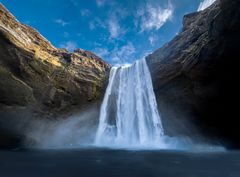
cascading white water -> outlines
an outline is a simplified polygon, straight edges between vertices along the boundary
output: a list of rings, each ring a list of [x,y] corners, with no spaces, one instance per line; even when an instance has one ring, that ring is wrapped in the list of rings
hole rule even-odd
[[[96,145],[103,146],[143,146],[151,146],[155,145],[164,146],[162,139],[164,133],[161,120],[157,108],[156,98],[155,97],[152,84],[151,76],[145,60],[140,60],[131,65],[125,65],[118,67],[112,67],[110,74],[109,83],[105,94],[100,113],[100,120],[95,141]]]

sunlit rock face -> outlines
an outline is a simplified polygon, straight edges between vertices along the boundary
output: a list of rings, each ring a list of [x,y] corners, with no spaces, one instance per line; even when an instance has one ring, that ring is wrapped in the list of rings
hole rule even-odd
[[[72,53],[69,52],[65,49],[57,49],[40,34],[34,29],[17,21],[13,15],[0,3],[0,125],[0,136],[2,135],[1,131],[4,126],[3,121],[9,117],[17,117],[18,119],[26,117],[25,114],[29,114],[29,110],[35,112],[31,116],[39,115],[43,118],[46,117],[55,118],[73,112],[74,109],[78,110],[83,109],[99,101],[104,93],[110,67],[107,63],[93,53],[79,49]]]
[[[184,16],[182,31],[171,41],[147,57],[147,61],[150,69],[153,80],[153,84],[157,99],[159,109],[162,115],[163,124],[168,134],[185,134],[192,135],[193,133],[189,122],[196,126],[200,131],[208,136],[221,140],[231,147],[240,147],[240,136],[238,120],[238,108],[239,88],[238,84],[239,76],[238,61],[240,57],[240,47],[239,43],[240,39],[240,1],[236,0],[229,1],[227,0],[218,0],[205,10]]]
[[[58,49],[53,46],[42,36],[34,29],[18,22],[13,15],[0,4],[0,40],[1,44],[0,49],[0,71],[1,75],[0,86],[0,103],[6,105],[11,106],[15,105],[24,106],[34,103],[49,107],[63,110],[70,106],[97,99],[100,97],[107,75],[110,66],[93,53],[79,49],[72,53],[70,53],[66,50],[62,49]]]

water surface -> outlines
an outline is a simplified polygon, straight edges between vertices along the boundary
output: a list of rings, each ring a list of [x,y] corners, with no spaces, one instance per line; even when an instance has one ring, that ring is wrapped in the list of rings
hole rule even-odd
[[[5,151],[0,151],[0,177],[240,177],[240,152],[199,152],[167,151],[161,151],[157,150],[153,151],[135,151],[103,149],[74,149],[70,150],[27,150]]]

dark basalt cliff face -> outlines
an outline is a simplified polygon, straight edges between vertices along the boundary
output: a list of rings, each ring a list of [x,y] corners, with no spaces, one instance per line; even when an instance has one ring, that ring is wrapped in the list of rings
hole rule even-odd
[[[17,21],[13,15],[0,3],[0,147],[1,145],[1,138],[3,134],[4,122],[10,116],[14,115],[20,119],[21,115],[28,111],[35,112],[38,116],[51,118],[58,115],[66,114],[72,112],[75,108],[82,109],[99,101],[103,94],[107,79],[110,66],[93,53],[79,49],[71,53],[64,49],[58,49],[53,46],[42,36],[34,29]]]
[[[185,16],[183,22],[183,29],[173,40],[147,57],[147,61],[152,75],[154,87],[159,107],[162,114],[163,120],[169,134],[193,134],[191,128],[187,126],[189,122],[194,125],[203,133],[214,138],[227,142],[226,146],[233,147],[240,147],[240,134],[238,110],[239,92],[239,68],[238,61],[240,58],[240,1],[236,0],[217,0],[213,5],[203,11],[190,14]]]

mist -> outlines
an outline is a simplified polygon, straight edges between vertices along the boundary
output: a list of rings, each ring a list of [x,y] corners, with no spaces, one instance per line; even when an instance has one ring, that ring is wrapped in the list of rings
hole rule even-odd
[[[17,111],[14,115],[13,113],[11,118],[7,117],[5,119],[8,123],[4,125],[10,129],[14,130],[16,134],[18,134],[23,137],[24,141],[24,147],[28,148],[47,149],[60,149],[83,148],[87,147],[96,148],[103,148],[103,146],[98,146],[94,143],[98,126],[99,120],[99,109],[95,107],[92,107],[86,110],[75,114],[66,118],[61,118],[59,117],[54,119],[32,118],[33,114],[30,112],[26,112],[25,114],[21,114]],[[217,144],[213,145],[210,143],[209,139],[202,136],[193,128],[188,125],[187,129],[192,131],[192,136],[187,136],[180,133],[173,136],[166,133],[166,136],[163,137],[161,147],[157,144],[148,145],[144,146],[128,146],[120,145],[116,146],[112,145],[107,147],[113,149],[144,150],[157,149],[167,150],[200,151],[215,151],[224,150],[224,148]],[[186,122],[182,122],[183,126],[187,123]],[[171,120],[169,120],[168,124],[171,124]],[[164,127],[169,127],[165,123]],[[171,126],[171,130],[173,128],[176,126]]]
[[[38,119],[30,122],[27,129],[24,130],[25,138],[25,145],[28,147],[41,148],[45,149],[54,148],[76,148],[81,146],[88,145],[92,143],[94,139],[97,125],[98,117],[98,110],[94,107],[83,112],[76,114],[65,119],[49,120]]]

